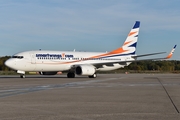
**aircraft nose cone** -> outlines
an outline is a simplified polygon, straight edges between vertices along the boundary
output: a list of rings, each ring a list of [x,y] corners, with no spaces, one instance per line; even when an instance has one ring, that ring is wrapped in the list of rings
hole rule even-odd
[[[10,68],[12,68],[13,64],[13,61],[9,59],[10,60],[6,60],[5,63],[5,65]]]
[[[6,60],[5,63],[5,64],[8,68],[10,63],[9,61],[10,60]]]

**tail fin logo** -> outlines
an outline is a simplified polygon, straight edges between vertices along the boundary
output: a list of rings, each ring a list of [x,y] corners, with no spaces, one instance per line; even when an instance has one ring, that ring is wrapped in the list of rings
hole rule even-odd
[[[138,38],[140,24],[139,20],[138,22],[137,20],[135,24],[129,33],[122,47],[119,48],[110,52],[110,53],[115,54],[124,54],[122,55],[127,54],[127,55],[130,54],[132,55],[135,54],[136,48],[136,46]]]
[[[140,23],[140,21],[136,21],[133,27],[129,33],[122,47],[116,49],[105,54],[100,55],[96,56],[93,56],[93,58],[106,57],[120,56],[127,55],[134,55],[136,50],[136,46],[138,38]]]
[[[126,54],[135,54],[136,48],[138,37],[139,32],[140,22],[138,21],[136,21],[135,25],[133,27],[127,37],[127,38],[122,47],[122,49],[126,51]]]

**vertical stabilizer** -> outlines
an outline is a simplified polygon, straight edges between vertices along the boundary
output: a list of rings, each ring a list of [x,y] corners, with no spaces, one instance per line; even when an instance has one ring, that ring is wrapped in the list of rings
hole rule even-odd
[[[140,21],[136,21],[133,27],[129,33],[122,47],[121,47],[110,52],[110,54],[115,54],[130,55],[134,55],[136,51],[136,47],[138,38],[140,23]]]
[[[121,56],[130,55],[134,55],[136,51],[136,47],[138,38],[140,23],[140,21],[136,21],[133,27],[129,33],[122,47],[120,47],[107,53],[96,56],[94,56],[91,58],[108,57]]]

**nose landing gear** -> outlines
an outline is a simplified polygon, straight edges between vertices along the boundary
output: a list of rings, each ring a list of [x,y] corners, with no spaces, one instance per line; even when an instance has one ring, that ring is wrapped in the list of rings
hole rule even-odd
[[[18,71],[16,72],[20,74],[20,78],[25,78],[25,71],[18,70]]]

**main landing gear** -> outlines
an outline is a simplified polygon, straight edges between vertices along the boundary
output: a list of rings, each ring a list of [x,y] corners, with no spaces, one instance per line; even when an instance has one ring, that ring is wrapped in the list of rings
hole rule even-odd
[[[25,78],[25,74],[20,74],[20,78]]]
[[[97,76],[97,74],[95,73],[92,75],[87,77],[92,78],[96,78]]]
[[[75,73],[73,72],[69,72],[67,75],[68,78],[75,78]],[[92,78],[96,78],[97,76],[97,74],[95,72],[94,74],[87,77]]]
[[[74,78],[75,77],[75,73],[73,72],[69,72],[67,75],[68,78]]]

